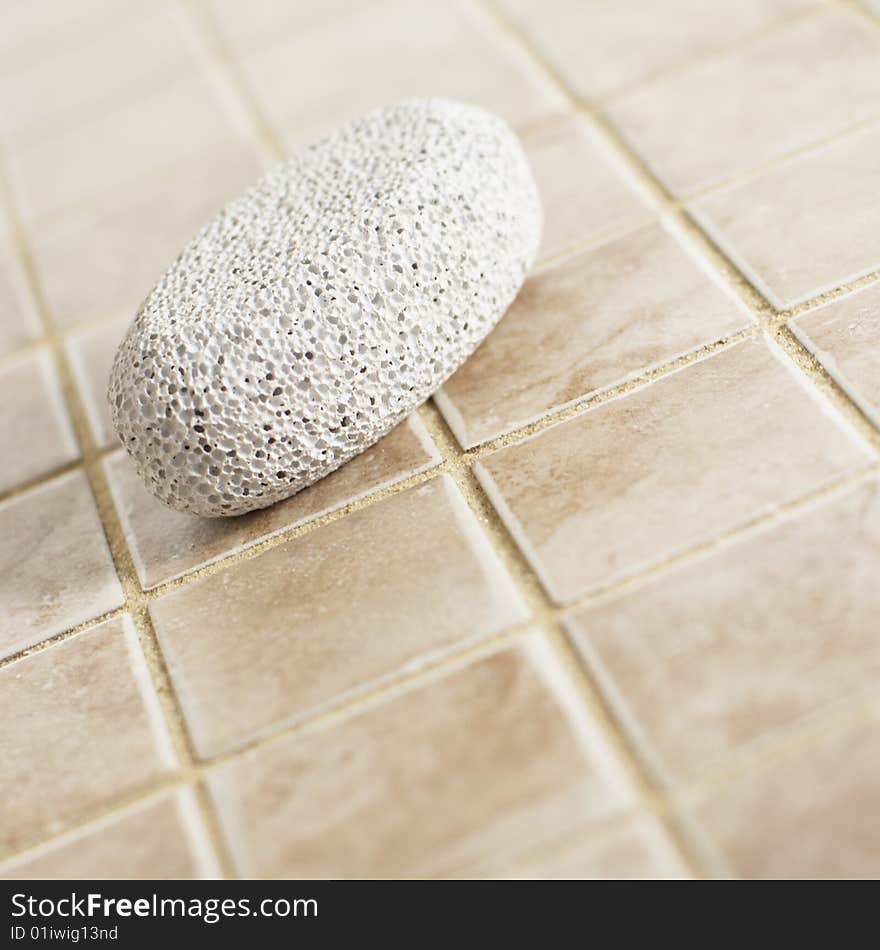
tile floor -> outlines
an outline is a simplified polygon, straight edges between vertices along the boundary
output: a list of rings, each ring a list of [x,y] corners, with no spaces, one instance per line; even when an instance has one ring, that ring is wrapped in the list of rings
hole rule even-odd
[[[146,7],[99,0],[10,0],[0,13],[0,444],[0,795],[0,875],[12,877],[880,877],[880,598],[880,204],[880,5],[868,1],[514,0],[300,2],[167,0]],[[542,191],[547,220],[539,261],[505,320],[435,398],[369,451],[299,497],[236,520],[207,521],[166,510],[142,488],[112,434],[102,394],[117,340],[152,283],[201,223],[264,168],[353,115],[389,100],[426,93],[463,97],[501,112],[519,130]]]

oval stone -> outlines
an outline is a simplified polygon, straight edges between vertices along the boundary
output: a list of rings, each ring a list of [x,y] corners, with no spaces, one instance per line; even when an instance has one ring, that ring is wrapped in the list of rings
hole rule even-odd
[[[441,99],[408,101],[359,119],[269,174],[246,194],[227,205],[191,242],[144,301],[115,358],[108,393],[114,427],[150,490],[173,508],[202,515],[234,515],[267,506],[310,485],[377,441],[441,385],[495,325],[515,296],[539,246],[542,216],[535,183],[517,138],[500,118],[476,108]]]

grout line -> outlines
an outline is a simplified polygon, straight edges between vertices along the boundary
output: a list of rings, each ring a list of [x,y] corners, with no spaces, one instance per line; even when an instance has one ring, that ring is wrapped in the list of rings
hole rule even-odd
[[[18,497],[42,486],[54,480],[79,469],[83,463],[79,455],[77,458],[63,464],[55,466],[39,475],[22,482],[0,494],[0,505],[4,505],[6,502],[14,500]]]
[[[255,127],[260,141],[270,156],[276,161],[282,161],[286,155],[286,151],[276,130],[265,114],[259,100],[252,90],[240,63],[229,46],[212,12],[202,0],[178,0],[193,22],[194,26],[206,43],[208,53],[234,96],[243,106]]]
[[[81,622],[67,629],[0,658],[0,670],[22,659],[39,653],[48,648],[65,641],[84,631],[98,626],[107,621],[123,615],[126,607],[122,606]]]
[[[613,93],[590,100],[593,106],[600,108],[613,104],[634,94],[650,91],[654,87],[685,74],[691,69],[739,52],[747,51],[760,44],[763,40],[785,32],[792,27],[838,9],[848,8],[847,0],[825,0],[820,4],[800,9],[789,15],[764,24],[739,36],[730,42],[712,45],[690,57],[659,68],[645,77],[618,88]],[[497,0],[489,0],[492,5],[497,7]],[[499,14],[499,19],[506,19],[504,14]]]
[[[63,342],[54,332],[46,303],[15,203],[7,183],[5,155],[0,155],[0,184],[10,226],[10,235],[18,252],[22,269],[30,287],[36,311],[42,323],[52,355],[66,406],[82,456],[82,464],[90,486],[125,600],[124,609],[131,614],[159,704],[177,756],[184,769],[191,768],[194,759],[191,743],[137,578],[131,554],[122,530],[102,463],[102,455],[94,444],[89,420]],[[198,796],[220,865],[226,871],[230,866],[230,859],[217,830],[217,820],[200,791]]]
[[[465,459],[474,463],[504,448],[524,441],[548,429],[581,416],[606,403],[615,400],[667,377],[693,364],[701,362],[716,353],[758,336],[761,330],[754,324],[727,336],[713,341],[652,368],[644,370],[620,383],[589,393],[560,408],[550,410],[534,420],[465,450],[463,454]]]

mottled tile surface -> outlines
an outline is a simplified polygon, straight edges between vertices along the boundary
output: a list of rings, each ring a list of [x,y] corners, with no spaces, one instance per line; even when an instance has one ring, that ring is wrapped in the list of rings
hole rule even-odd
[[[532,122],[564,106],[564,101],[552,86],[513,45],[498,41],[474,10],[458,4],[413,3],[408,0],[390,0],[284,39],[241,59],[245,74],[264,110],[284,132],[287,145],[294,150],[329,133],[341,123],[386,104],[418,96],[435,96],[458,99],[493,110],[517,126]]]
[[[796,335],[847,393],[876,424],[880,427],[880,285],[875,285],[815,310],[808,311],[791,320],[789,325]]]
[[[880,184],[880,130],[872,129],[808,153],[744,183],[708,195],[694,202],[692,209],[698,222],[778,309],[786,309],[880,267],[880,246],[875,239],[880,227],[880,206],[866,197],[875,194]]]
[[[639,224],[649,216],[649,207],[629,182],[624,179],[608,153],[603,150],[582,121],[570,116],[553,118],[528,131],[523,138],[524,147],[538,185],[544,213],[544,223],[539,261],[588,241],[593,241]]]
[[[412,416],[374,446],[319,482],[281,503],[236,518],[204,518],[170,509],[152,495],[143,484],[127,454],[121,450],[108,459],[105,464],[112,491],[142,585],[150,588],[247,547],[255,542],[343,507],[373,492],[387,488],[403,479],[425,471],[439,463],[441,458],[418,416]]]
[[[120,617],[0,669],[0,711],[5,728],[0,733],[0,752],[4,767],[0,772],[0,796],[4,804],[0,818],[0,846],[7,849],[46,834],[57,833],[122,796],[154,783],[174,768],[172,752],[160,718],[159,708],[130,619]]]
[[[650,583],[575,614],[571,624],[576,638],[608,683],[608,692],[617,698],[622,715],[670,781],[689,777],[741,747],[848,698],[874,689],[880,673],[880,594],[872,580],[880,574],[880,483],[873,481],[723,548],[716,553],[658,577]]]
[[[4,459],[0,471],[0,495],[70,463],[78,457],[79,449],[66,410],[52,359],[47,348],[38,348],[0,365],[0,444],[3,448]]]
[[[813,0],[737,0],[708,4],[702,0],[665,0],[661,7],[653,0],[616,0],[612,2],[586,3],[581,0],[501,0],[501,6],[524,30],[576,93],[587,100],[604,98],[650,80],[663,71],[711,53],[816,6]]]
[[[60,839],[0,868],[0,878],[33,880],[80,880],[87,879],[132,880],[174,880],[218,877],[219,872],[205,839],[193,794],[187,791],[148,800],[117,815],[96,821],[79,832],[66,835]]]
[[[87,480],[81,470],[60,477],[8,500],[0,505],[0,640],[0,656],[8,655],[122,605],[123,597]]]
[[[498,327],[444,387],[437,401],[461,444],[467,448],[534,421],[551,410],[561,408],[745,328],[752,320],[675,237],[658,225],[651,225],[543,270],[530,277]]]
[[[523,863],[505,877],[523,880],[643,880],[680,879],[688,877],[687,871],[669,838],[658,821],[652,818],[640,817],[581,837],[571,836],[557,845]]]
[[[544,643],[532,637],[326,728],[265,746],[214,772],[210,783],[243,875],[265,877],[468,877],[547,841],[575,831],[627,804],[629,794],[615,763],[589,719],[568,696],[569,687]]]
[[[863,723],[819,738],[816,743],[770,759],[754,770],[729,780],[721,787],[714,787],[695,801],[693,809],[733,874],[749,878],[815,878],[876,879],[880,874],[880,823],[876,820],[880,804],[880,713]]]
[[[865,448],[806,395],[802,384],[762,341],[746,341],[529,439],[491,455],[477,466],[482,482],[555,601],[566,602],[691,548],[867,464],[870,456]]]
[[[754,44],[712,59],[615,102],[608,111],[612,119],[670,190],[684,195],[743,172],[834,134],[880,112],[880,34],[853,11],[834,10],[773,33]]]
[[[282,722],[304,714],[462,643],[506,628],[526,617],[523,603],[451,478],[444,476],[390,498],[197,583],[165,595],[152,604],[151,613],[197,747],[201,755],[212,755]]]

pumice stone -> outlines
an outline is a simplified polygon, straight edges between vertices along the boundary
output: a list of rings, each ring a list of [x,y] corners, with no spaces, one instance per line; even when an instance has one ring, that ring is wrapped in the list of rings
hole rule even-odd
[[[247,193],[230,203],[192,240],[142,304],[114,360],[108,394],[114,427],[151,492],[175,509],[206,516],[235,515],[272,504],[310,485],[377,441],[438,388],[486,336],[513,300],[537,251],[543,219],[536,186],[518,140],[502,120],[480,109],[449,101],[428,99],[405,102],[367,115],[269,173]]]

